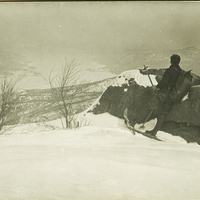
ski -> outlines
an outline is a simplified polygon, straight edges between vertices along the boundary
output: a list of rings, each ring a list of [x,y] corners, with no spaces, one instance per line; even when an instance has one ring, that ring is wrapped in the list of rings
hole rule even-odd
[[[127,108],[124,112],[124,117],[126,126],[130,129],[133,135],[135,135],[134,128],[134,127],[130,125],[129,120],[127,116]]]
[[[159,141],[164,141],[160,139],[156,136],[151,135],[140,130],[138,130],[134,128],[133,129],[133,130],[135,133],[142,134],[142,135],[151,139],[153,139]]]
[[[131,131],[134,136],[135,134],[135,133],[134,129],[135,131],[134,127],[133,127],[126,121],[125,123],[127,126]]]
[[[131,131],[134,136],[135,134],[136,133],[141,134],[146,137],[159,141],[164,141],[160,139],[156,136],[153,136],[144,132],[140,130],[135,129],[134,127],[130,125],[129,120],[127,116],[127,111],[126,109],[124,113],[125,123],[127,126]]]

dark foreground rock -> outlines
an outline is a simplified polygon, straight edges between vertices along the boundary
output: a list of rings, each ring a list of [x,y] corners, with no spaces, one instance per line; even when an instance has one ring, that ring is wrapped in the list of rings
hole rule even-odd
[[[123,112],[127,107],[129,115],[129,119],[135,119],[138,115],[142,116],[137,123],[143,123],[147,117],[147,113],[141,113],[141,112],[153,94],[153,89],[150,87],[145,87],[135,83],[131,86],[125,85],[120,87],[112,86],[108,87],[101,97],[97,106],[93,109],[93,113],[96,114],[107,112],[111,114],[120,118],[123,118]],[[193,85],[189,93],[187,98],[179,103],[173,106],[162,127],[163,131],[170,133],[173,135],[181,136],[183,138],[188,142],[196,142],[200,145],[200,77],[192,73],[193,77]],[[143,73],[143,74],[147,73],[155,75],[157,81],[161,80],[164,70],[151,69],[151,71]],[[149,119],[150,120],[157,117],[160,111],[157,109]]]

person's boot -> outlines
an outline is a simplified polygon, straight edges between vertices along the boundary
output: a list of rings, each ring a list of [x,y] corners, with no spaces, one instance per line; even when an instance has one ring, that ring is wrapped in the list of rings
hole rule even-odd
[[[149,134],[153,136],[157,136],[156,135],[158,131],[158,129],[159,131],[162,126],[165,120],[165,117],[164,116],[160,116],[157,118],[157,122],[156,125],[153,130],[148,131],[148,130],[144,132],[147,134]]]

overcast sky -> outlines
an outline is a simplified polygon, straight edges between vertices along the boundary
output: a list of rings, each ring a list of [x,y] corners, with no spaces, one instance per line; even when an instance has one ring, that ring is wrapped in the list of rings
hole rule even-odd
[[[153,49],[157,48],[168,49],[180,48],[195,45],[200,43],[200,2],[136,2],[132,2],[42,2],[36,2],[0,3],[0,36],[1,48],[4,47],[3,44],[12,46],[23,45],[45,46],[56,45],[67,47],[71,51],[87,51],[92,53],[97,52],[115,52],[121,50],[125,50],[133,48],[148,48]]]

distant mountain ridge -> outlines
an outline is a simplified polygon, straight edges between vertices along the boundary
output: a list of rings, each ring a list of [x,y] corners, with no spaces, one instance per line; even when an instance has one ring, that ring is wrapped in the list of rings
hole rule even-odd
[[[57,119],[59,118],[59,115],[58,102],[55,103],[52,99],[51,94],[51,89],[31,89],[29,90],[22,90],[20,93],[19,98],[14,109],[11,114],[11,118],[9,122],[9,124],[23,123],[42,122]],[[75,108],[77,113],[81,112],[88,108],[102,93],[109,85],[113,84],[115,78],[110,78],[99,81],[79,85],[73,87],[80,87],[84,88],[82,93],[78,94],[74,100]]]
[[[127,70],[143,68],[144,64],[150,67],[151,68],[165,68],[169,67],[170,64],[169,59],[172,54],[179,54],[181,57],[181,61],[180,65],[183,69],[187,70],[191,70],[192,69],[195,74],[200,75],[200,45],[196,45],[198,46],[194,46],[183,48],[184,49],[166,50],[158,50],[138,51],[135,49],[131,51],[130,49],[129,51],[122,53],[105,55],[100,55],[95,58],[95,61],[99,62],[100,64],[104,64],[111,72],[119,74],[123,71]]]

